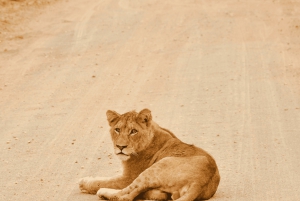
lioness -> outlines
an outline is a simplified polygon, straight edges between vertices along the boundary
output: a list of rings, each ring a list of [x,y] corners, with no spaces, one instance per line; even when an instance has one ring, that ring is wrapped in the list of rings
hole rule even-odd
[[[164,200],[172,198],[173,200],[184,201],[202,200],[211,198],[216,192],[220,179],[218,168],[214,159],[206,152],[200,148],[185,143],[179,140],[173,133],[166,129],[162,128],[152,120],[151,111],[147,109],[144,109],[138,113],[133,111],[121,115],[114,111],[108,110],[106,114],[108,122],[111,128],[110,132],[114,147],[115,154],[121,159],[123,167],[123,174],[119,176],[108,178],[99,177],[97,178],[86,177],[81,179],[79,186],[82,191],[89,193],[96,193],[101,198],[113,200],[123,200],[130,201],[136,198],[152,200]],[[120,189],[118,190],[109,190],[111,189]]]

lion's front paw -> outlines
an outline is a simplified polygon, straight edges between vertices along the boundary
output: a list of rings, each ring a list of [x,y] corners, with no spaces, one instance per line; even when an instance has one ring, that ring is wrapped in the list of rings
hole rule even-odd
[[[95,178],[89,177],[86,177],[82,178],[79,182],[79,187],[82,192],[93,194],[97,194],[95,193],[100,189],[100,185],[99,187],[97,180],[93,179]]]

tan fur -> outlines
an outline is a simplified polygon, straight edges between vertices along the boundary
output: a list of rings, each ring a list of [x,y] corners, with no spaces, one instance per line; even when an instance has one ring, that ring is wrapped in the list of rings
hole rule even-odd
[[[153,121],[150,110],[145,109],[138,113],[133,111],[121,115],[113,111],[107,111],[107,119],[111,128],[110,131],[115,153],[122,161],[123,169],[123,174],[112,178],[82,178],[79,184],[81,190],[90,193],[96,193],[100,197],[112,200],[123,200],[130,201],[136,198],[161,200],[170,199],[170,195],[173,200],[186,201],[208,199],[214,195],[217,189],[220,179],[218,168],[213,158],[205,151],[197,147],[182,142],[172,133],[168,130],[160,127]],[[120,189],[112,191],[108,189]]]

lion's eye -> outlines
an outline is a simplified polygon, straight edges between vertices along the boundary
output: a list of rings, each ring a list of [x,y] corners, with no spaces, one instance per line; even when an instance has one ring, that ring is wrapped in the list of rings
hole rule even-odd
[[[120,133],[120,128],[115,128],[115,132],[118,133]]]
[[[136,134],[138,131],[136,129],[132,129],[130,133],[131,134]]]

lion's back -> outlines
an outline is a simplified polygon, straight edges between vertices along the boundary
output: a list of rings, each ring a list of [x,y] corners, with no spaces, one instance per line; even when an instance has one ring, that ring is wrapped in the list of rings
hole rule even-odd
[[[206,156],[209,161],[214,163],[214,160],[207,152],[200,148],[195,146],[195,145],[185,143],[176,138],[173,138],[167,142],[168,144],[164,150],[160,153],[158,159],[161,159],[167,157],[182,157],[201,156]]]

